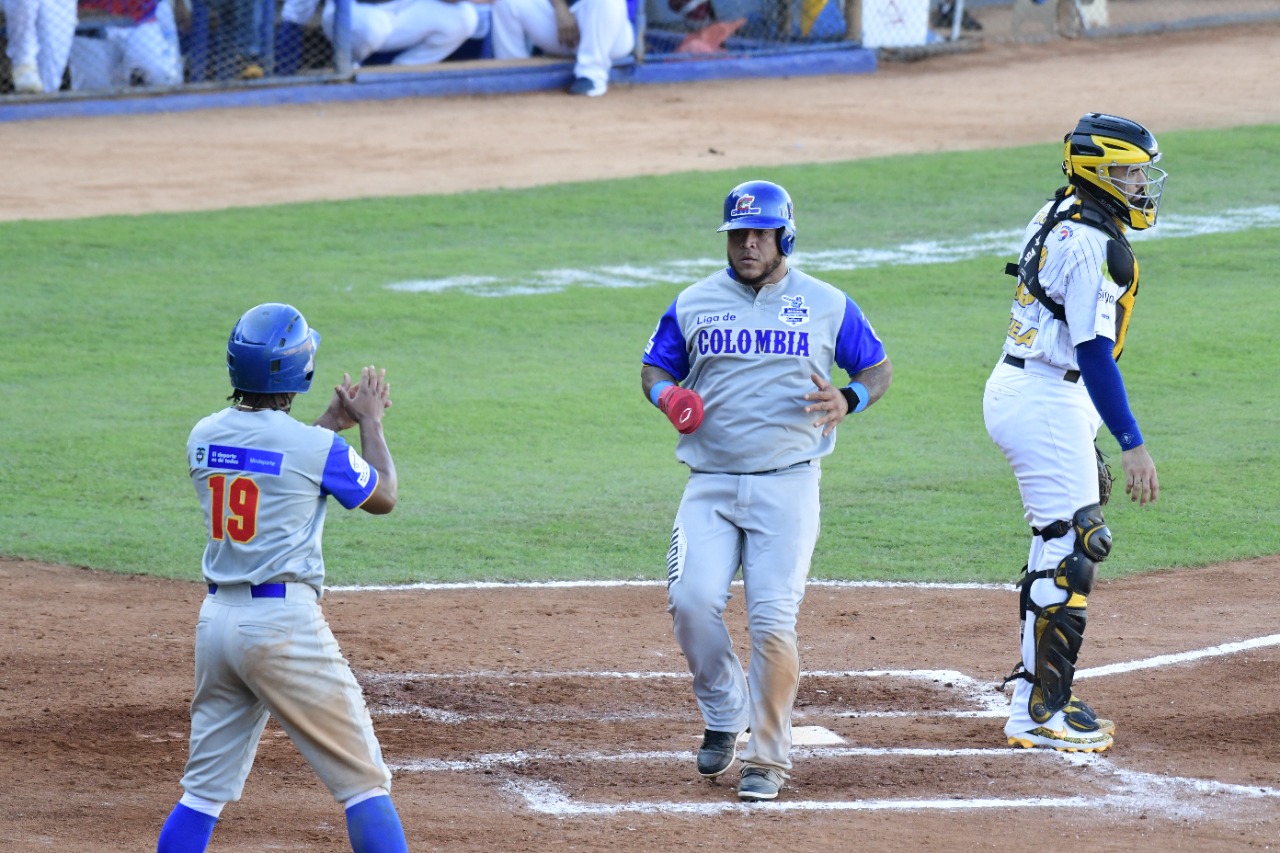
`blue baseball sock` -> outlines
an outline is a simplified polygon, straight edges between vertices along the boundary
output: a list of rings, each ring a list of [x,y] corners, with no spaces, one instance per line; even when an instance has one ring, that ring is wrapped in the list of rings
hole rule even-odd
[[[190,808],[178,802],[167,819],[160,833],[157,846],[157,853],[203,853],[206,849],[218,818]]]
[[[354,853],[408,853],[407,843],[400,819],[390,797],[383,795],[364,800],[345,810],[349,836]]]

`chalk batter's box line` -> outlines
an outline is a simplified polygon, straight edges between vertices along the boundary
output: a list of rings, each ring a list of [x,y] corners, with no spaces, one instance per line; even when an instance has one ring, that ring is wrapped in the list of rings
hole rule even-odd
[[[1010,758],[1017,760],[1058,760],[1098,770],[1115,779],[1115,792],[1099,797],[1070,797],[998,799],[973,798],[831,801],[783,801],[764,804],[669,802],[594,803],[572,801],[560,788],[544,780],[508,780],[503,787],[533,812],[560,817],[603,816],[630,813],[708,815],[759,808],[783,811],[955,811],[1036,807],[1142,809],[1187,819],[1204,814],[1206,795],[1213,795],[1214,813],[1220,812],[1224,800],[1280,800],[1280,788],[1144,773],[1119,767],[1103,755],[1003,748],[970,748],[948,749],[890,747],[828,747],[794,748],[796,757],[848,759],[857,757]],[[591,762],[687,762],[692,750],[619,753],[514,752],[483,755],[467,760],[424,759],[392,765],[396,772],[470,772],[502,766],[516,766],[533,760]],[[1096,677],[1192,662],[1280,644],[1280,633],[1188,652],[1082,670],[1076,677]],[[575,671],[555,672],[420,673],[395,676],[375,673],[377,680],[504,678],[513,681],[568,677],[621,679],[688,678],[688,674],[664,672],[635,673]],[[866,670],[802,673],[802,677],[907,677],[970,686],[980,683],[954,670]],[[880,714],[910,716],[980,713],[967,711],[941,712],[854,712],[847,716]]]
[[[1218,817],[1230,802],[1280,800],[1280,789],[1139,772],[1121,768],[1102,755],[1005,748],[928,749],[924,748],[823,747],[794,749],[797,758],[915,757],[1005,759],[1042,762],[1058,761],[1093,770],[1113,779],[1113,792],[1094,797],[1008,798],[922,798],[837,801],[787,800],[766,804],[683,802],[651,802],[603,803],[572,800],[560,787],[546,780],[511,779],[503,784],[506,791],[521,800],[530,811],[561,817],[616,815],[626,813],[658,813],[709,815],[760,807],[785,811],[955,811],[1049,806],[1107,808],[1162,813],[1185,820],[1203,816]],[[476,772],[535,761],[611,762],[674,761],[688,764],[692,751],[641,752],[608,754],[595,752],[561,753],[541,751],[485,755],[469,761],[420,760],[391,766],[399,773]]]

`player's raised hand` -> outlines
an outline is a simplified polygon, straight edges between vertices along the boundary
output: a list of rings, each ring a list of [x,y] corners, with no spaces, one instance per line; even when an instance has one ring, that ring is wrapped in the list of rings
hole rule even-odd
[[[348,412],[346,405],[354,392],[349,373],[344,373],[342,382],[334,387],[334,392],[324,412],[313,424],[340,432],[353,426],[357,423]]]
[[[390,386],[385,377],[386,370],[370,365],[362,368],[360,377],[355,386],[351,387],[349,397],[344,404],[347,413],[356,423],[380,422],[384,411],[391,406],[390,394]],[[342,386],[338,386],[337,395],[341,398]]]
[[[811,373],[811,379],[817,387],[817,391],[812,391],[804,395],[804,400],[814,401],[803,410],[807,414],[818,412],[824,413],[811,424],[815,427],[823,427],[823,437],[828,436],[848,414],[848,404],[840,390],[816,373]]]

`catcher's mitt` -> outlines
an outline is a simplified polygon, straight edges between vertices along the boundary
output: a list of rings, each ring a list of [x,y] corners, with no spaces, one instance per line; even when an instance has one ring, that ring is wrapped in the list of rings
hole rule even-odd
[[[1112,490],[1113,478],[1109,465],[1105,462],[1105,457],[1095,443],[1095,449],[1099,489],[1099,505],[1107,505]]]

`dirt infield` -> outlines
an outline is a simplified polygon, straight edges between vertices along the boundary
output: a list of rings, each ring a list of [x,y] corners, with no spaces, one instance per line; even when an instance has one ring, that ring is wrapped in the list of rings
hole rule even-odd
[[[1280,598],[1280,557],[1103,583],[1094,593],[1079,693],[1118,721],[1117,746],[1101,757],[1075,758],[1003,747],[996,685],[1011,665],[1016,623],[1014,595],[1009,589],[812,586],[801,613],[803,675],[794,725],[826,729],[843,742],[796,749],[794,777],[776,805],[740,806],[731,785],[702,782],[692,766],[701,726],[658,584],[615,588],[442,590],[328,593],[326,613],[368,695],[385,754],[397,773],[393,792],[414,850],[477,851],[752,849],[798,851],[1032,850],[1197,851],[1273,849],[1280,836],[1280,759],[1273,738],[1280,725],[1280,643],[1271,603]],[[202,592],[199,585],[0,560],[0,750],[8,783],[0,790],[0,847],[10,852],[148,850],[175,798],[185,756],[194,622]],[[342,813],[273,722],[241,802],[225,809],[212,851],[347,850]],[[747,650],[740,594],[728,610],[737,646]],[[1152,665],[1111,676],[1096,668],[1142,660]],[[1215,647],[1270,638],[1243,652]]]
[[[444,192],[698,170],[835,161],[916,151],[974,149],[1055,141],[1087,110],[1111,111],[1131,116],[1160,131],[1279,122],[1280,106],[1275,81],[1280,78],[1280,26],[1269,25],[1118,40],[1063,42],[1047,45],[990,45],[977,52],[914,63],[883,63],[876,74],[615,87],[602,99],[572,99],[558,93],[333,104],[0,124],[5,170],[0,185],[0,220],[201,209],[297,201]],[[1169,210],[1176,204],[1176,164],[1171,164]]]
[[[329,592],[325,611],[370,700],[384,752],[396,771],[394,795],[414,851],[674,851],[687,849],[936,851],[1254,851],[1280,846],[1280,627],[1280,557],[1103,582],[1093,596],[1078,692],[1118,724],[1116,748],[1102,756],[1072,757],[1005,748],[997,684],[1014,662],[1017,612],[1009,589],[812,585],[801,614],[803,679],[794,724],[839,740],[796,749],[794,777],[777,804],[740,806],[730,785],[701,782],[692,766],[701,726],[659,586]],[[258,109],[1,125],[0,219],[53,218],[531,185],[565,180],[842,159],[910,151],[963,149],[1054,140],[1089,108],[1127,113],[1160,131],[1280,121],[1278,27],[1257,27],[1102,42],[1000,47],[908,65],[888,64],[868,77],[733,81],[617,89],[590,103],[554,94]],[[199,583],[182,583],[0,559],[0,849],[7,851],[146,851],[175,800],[185,756]],[[342,813],[274,723],[267,730],[242,802],[225,809],[211,851],[348,850]],[[728,612],[739,650],[747,650],[739,595]]]

